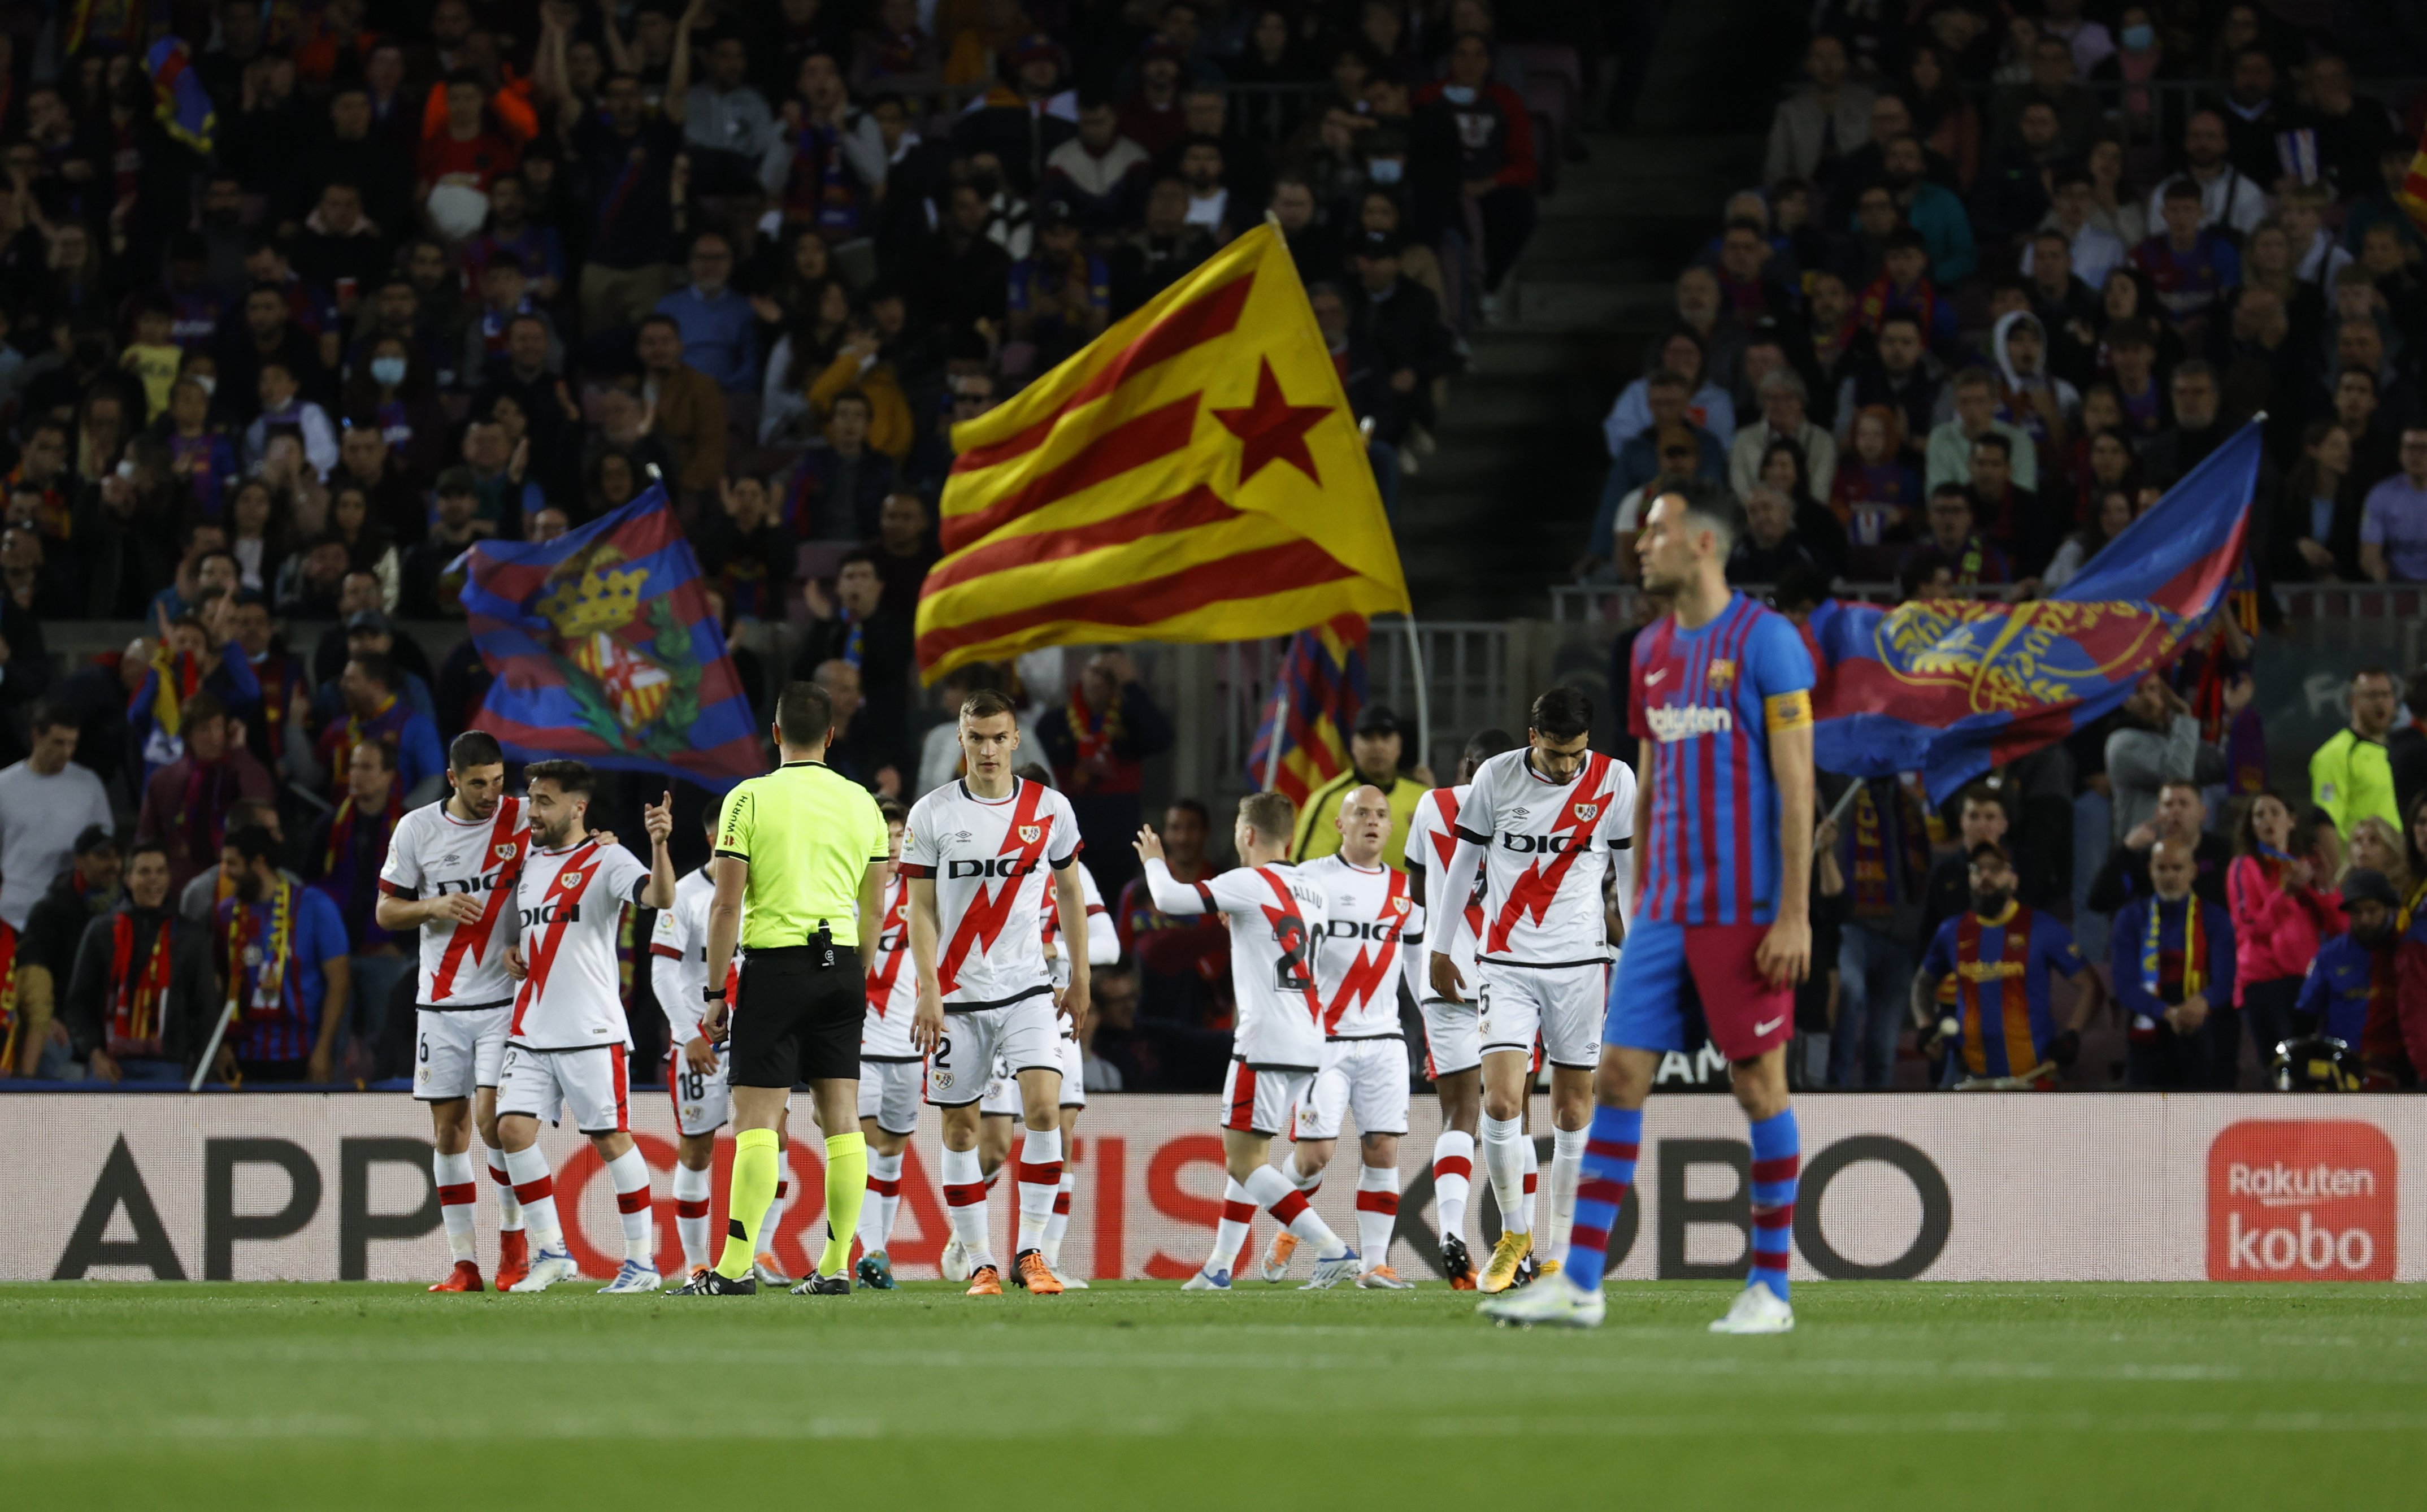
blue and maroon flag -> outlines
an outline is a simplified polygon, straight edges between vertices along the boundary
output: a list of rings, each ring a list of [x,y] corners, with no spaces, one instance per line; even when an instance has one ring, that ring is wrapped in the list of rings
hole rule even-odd
[[[2017,604],[1978,600],[1915,600],[1890,609],[1832,601],[1814,613],[1810,627],[1821,665],[1815,699],[1816,764],[1823,770],[1865,777],[1918,770],[1937,802],[1980,772],[2064,738],[2117,707],[2146,673],[2163,667],[2206,627],[2243,567],[2248,516],[2260,461],[2260,434],[2254,421],[2209,455],[2050,598]]]
[[[516,759],[576,757],[598,768],[662,772],[721,791],[766,769],[755,720],[701,581],[700,569],[660,484],[598,520],[546,544],[486,542],[469,548],[463,597],[474,641],[495,680],[473,727],[491,732]]]
[[[212,150],[216,121],[212,100],[192,66],[192,58],[185,41],[171,37],[155,43],[147,55],[147,68],[155,90],[157,117],[170,135],[205,155]]]
[[[1271,787],[1300,805],[1313,790],[1348,767],[1348,736],[1368,691],[1365,655],[1369,626],[1361,614],[1343,614],[1319,626],[1292,635],[1277,679],[1276,699],[1255,736],[1248,754],[1246,778],[1251,789],[1265,789],[1268,771],[1272,775]],[[1273,757],[1275,740],[1280,741],[1278,764]]]

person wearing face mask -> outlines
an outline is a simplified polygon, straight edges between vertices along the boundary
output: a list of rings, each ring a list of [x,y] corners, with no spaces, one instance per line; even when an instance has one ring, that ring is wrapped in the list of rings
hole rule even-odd
[[[2152,849],[2149,865],[2153,892],[2129,900],[2115,916],[2110,934],[2110,963],[2116,996],[2127,1020],[2127,1084],[2135,1090],[2205,1091],[2210,1084],[2210,1036],[2206,1028],[2216,1005],[2231,1002],[2235,982],[2235,933],[2227,911],[2193,894],[2194,859],[2190,848],[2161,838]]]
[[[2077,949],[2070,930],[2059,920],[2015,901],[2017,875],[2003,845],[1984,840],[1971,847],[1969,862],[1970,910],[1941,922],[1912,982],[1910,1000],[1924,1057],[1946,1051],[1940,1085],[1952,1088],[1966,1080],[2016,1080],[2035,1085],[2053,1085],[2079,1054],[2081,1031],[2105,1005],[2105,987]],[[2076,984],[2065,1029],[2058,1032],[2051,1000],[2051,972]],[[1940,986],[1949,976],[1956,980],[1952,1003],[1941,1001]]]
[[[1491,80],[1492,44],[1480,32],[1459,32],[1448,50],[1445,78],[1426,85],[1414,98],[1415,114],[1410,125],[1411,169],[1417,173],[1419,196],[1443,202],[1436,208],[1445,221],[1456,218],[1456,205],[1470,202],[1481,217],[1484,234],[1482,288],[1488,300],[1496,294],[1534,229],[1538,209],[1536,184],[1538,169],[1530,118],[1521,98],[1505,85]]]

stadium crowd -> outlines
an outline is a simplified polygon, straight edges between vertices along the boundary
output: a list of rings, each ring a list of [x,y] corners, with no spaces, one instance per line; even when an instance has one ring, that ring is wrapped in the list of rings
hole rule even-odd
[[[910,614],[929,566],[953,423],[976,417],[1270,215],[1284,235],[1390,487],[1464,340],[1524,244],[1555,146],[1527,110],[1527,49],[1505,35],[1491,1],[1073,6],[1063,0],[317,0],[299,6],[31,6],[0,27],[0,904],[13,1009],[8,1073],[116,1078],[124,1060],[174,1065],[202,1052],[156,1015],[162,992],[194,1002],[238,930],[292,979],[296,1021],[235,1049],[254,1081],[393,1076],[411,1016],[382,1012],[410,978],[408,950],[371,918],[382,847],[402,810],[438,795],[445,744],[479,708],[489,676],[467,639],[426,645],[408,626],[461,618],[459,557],[481,539],[546,541],[664,483],[696,549],[746,685],[765,707],[789,674],[823,684],[843,719],[833,763],[904,802],[953,776],[957,753],[933,726],[976,685],[1020,690],[1031,747],[1054,764],[1117,894],[1139,815],[1140,760],[1170,743],[1168,724],[1121,654],[970,669],[928,699],[912,668]],[[1572,71],[1599,22],[1549,12],[1517,27]],[[71,621],[134,622],[145,633],[106,655],[53,658]]]
[[[1810,1085],[1890,1085],[1901,1044],[1934,1048],[1944,1019],[1963,1020],[1950,1077],[2046,1079],[2085,1052],[2046,1007],[2051,978],[2100,967],[2074,1009],[2096,1049],[2070,1083],[2185,1088],[2257,1085],[2281,1041],[2313,1030],[2344,1039],[2374,1084],[2408,1084],[2427,1060],[2427,937],[2411,938],[2427,880],[2427,681],[2367,668],[2350,681],[2348,726],[2310,757],[2305,791],[2271,790],[2267,734],[2254,701],[2252,632],[2274,627],[2277,586],[2427,582],[2427,415],[2419,398],[2427,327],[2427,236],[2398,198],[2427,120],[2427,89],[2354,82],[2368,40],[2349,14],[2305,28],[2257,3],[1861,5],[1821,0],[1800,73],[1775,109],[1759,182],[1728,196],[1704,245],[1675,276],[1674,317],[1604,421],[1611,466],[1576,576],[1587,584],[1635,582],[1634,539],[1649,500],[1670,481],[1728,487],[1746,509],[1729,576],[1799,616],[1826,595],[2034,597],[2062,587],[2168,488],[2256,416],[2266,450],[2250,530],[2257,593],[2110,717],[1932,807],[1911,782],[1831,783],[1817,921],[1837,943],[1804,997]],[[2036,1027],[1999,1046],[1971,1019],[2028,992]],[[1608,685],[1623,696],[1632,626],[1615,644]],[[1653,594],[1621,594],[1637,626],[1664,610]]]

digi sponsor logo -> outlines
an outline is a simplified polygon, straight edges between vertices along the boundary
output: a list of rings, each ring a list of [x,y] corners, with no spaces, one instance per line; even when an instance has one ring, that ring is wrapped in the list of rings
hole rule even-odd
[[[2211,1280],[2391,1280],[2396,1267],[2398,1158],[2389,1138],[2374,1125],[2351,1121],[2243,1121],[2225,1128],[2211,1145],[2207,1165],[2207,1274]]]

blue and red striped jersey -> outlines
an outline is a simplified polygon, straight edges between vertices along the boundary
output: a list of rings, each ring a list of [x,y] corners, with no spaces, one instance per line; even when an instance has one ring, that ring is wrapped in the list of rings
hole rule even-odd
[[[1781,886],[1780,805],[1770,765],[1770,730],[1810,726],[1814,668],[1802,639],[1791,622],[1737,593],[1713,621],[1689,630],[1666,615],[1638,634],[1634,646],[1630,725],[1647,747],[1642,776],[1653,795],[1649,835],[1643,838],[1645,875],[1641,918],[1690,925],[1772,922]]]
[[[1928,948],[1922,970],[1930,978],[1956,978],[1955,1016],[1959,1024],[1959,1048],[1966,1069],[1976,1077],[2017,1076],[2041,1065],[2055,1030],[2050,1009],[2049,970],[2072,979],[2087,967],[2067,928],[2057,920],[2011,900],[1998,919],[1985,919],[1969,910],[1942,923]]]

